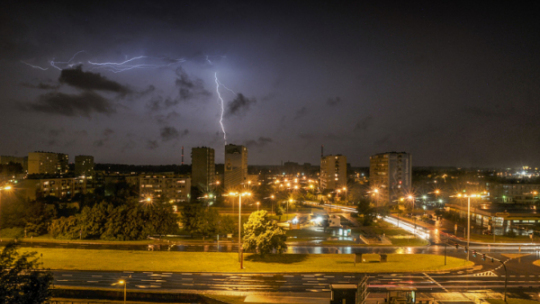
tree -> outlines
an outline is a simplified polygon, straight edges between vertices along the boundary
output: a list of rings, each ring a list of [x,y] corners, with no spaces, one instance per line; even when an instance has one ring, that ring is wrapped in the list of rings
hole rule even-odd
[[[277,208],[275,210],[275,214],[279,217],[279,221],[281,221],[281,216],[283,215],[284,211],[283,207],[279,206],[277,206]]]
[[[280,254],[287,248],[285,243],[287,238],[284,231],[277,225],[277,221],[271,220],[266,210],[254,212],[250,215],[247,223],[244,224],[243,248],[246,250],[254,250],[262,256],[275,250]]]
[[[37,252],[29,252],[19,253],[15,242],[10,242],[5,246],[0,255],[0,303],[19,303],[23,304],[46,303],[51,296],[50,287],[53,281],[53,276],[50,271],[37,269],[41,264],[36,256]]]
[[[372,224],[374,216],[373,214],[374,212],[374,208],[372,208],[369,200],[365,198],[361,198],[359,202],[357,207],[358,215],[364,216],[363,217],[363,223],[361,223],[365,226],[368,226]]]

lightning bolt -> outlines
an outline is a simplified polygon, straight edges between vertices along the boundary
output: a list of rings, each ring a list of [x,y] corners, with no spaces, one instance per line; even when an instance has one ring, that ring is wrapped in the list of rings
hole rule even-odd
[[[90,70],[104,70],[115,73],[118,73],[135,69],[148,68],[159,68],[168,67],[182,63],[187,60],[183,58],[176,59],[164,57],[140,56],[135,56],[137,57],[130,58],[120,62],[96,62],[88,60],[86,63],[91,66]],[[89,52],[82,50],[77,52],[67,61],[55,61],[54,58],[48,62],[51,67],[60,71],[67,68],[71,68],[76,65],[83,64],[83,62],[72,62],[79,54]],[[48,70],[48,68],[44,68],[22,61],[20,62],[33,68],[43,70],[43,71]],[[139,60],[143,60],[150,61],[150,63],[140,63]]]
[[[20,62],[29,66],[33,68],[38,69],[45,71],[49,69],[48,68],[44,68],[39,66],[33,65],[21,60]]]
[[[215,72],[216,91],[221,104],[221,113],[219,123],[220,123],[224,138],[225,145],[227,145],[226,133],[223,122],[224,110],[224,101],[220,93],[219,86],[220,88],[220,83],[217,76],[217,72]]]

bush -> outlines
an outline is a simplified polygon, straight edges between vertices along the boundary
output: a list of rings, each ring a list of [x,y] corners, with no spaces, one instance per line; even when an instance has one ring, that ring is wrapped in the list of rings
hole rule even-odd
[[[24,237],[24,229],[19,227],[13,227],[15,228],[10,228],[2,229],[0,232],[0,237],[5,238],[19,238]]]

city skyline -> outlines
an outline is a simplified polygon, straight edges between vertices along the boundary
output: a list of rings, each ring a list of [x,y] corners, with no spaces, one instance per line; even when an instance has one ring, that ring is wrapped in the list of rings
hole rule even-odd
[[[540,64],[535,54],[539,42],[535,37],[538,27],[531,7],[470,4],[403,3],[353,4],[315,2],[311,5],[271,3],[264,4],[221,3],[151,5],[136,2],[129,6],[110,4],[97,8],[84,3],[64,5],[35,3],[28,5],[6,2],[1,7],[12,14],[0,16],[7,30],[0,39],[4,46],[0,52],[0,109],[4,115],[0,123],[0,155],[26,156],[28,152],[44,150],[72,155],[93,155],[98,163],[155,164],[180,164],[180,147],[208,146],[216,150],[216,163],[224,163],[225,129],[228,143],[246,146],[250,152],[250,163],[272,165],[287,161],[320,163],[320,145],[325,145],[325,154],[343,154],[353,166],[368,166],[371,154],[405,151],[415,156],[415,166],[514,167],[533,165],[540,155],[540,130],[535,128],[539,91],[534,81]]]

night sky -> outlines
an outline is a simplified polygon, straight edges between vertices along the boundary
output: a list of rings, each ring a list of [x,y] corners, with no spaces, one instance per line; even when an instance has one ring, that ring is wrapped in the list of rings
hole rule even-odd
[[[224,139],[220,124],[221,106],[216,89],[216,72],[224,102],[223,121],[229,143],[248,145],[250,164],[278,164],[282,161],[319,163],[320,146],[324,145],[326,154],[344,154],[353,166],[368,166],[370,155],[390,151],[412,152],[414,165],[504,167],[540,164],[540,48],[540,9],[525,2],[507,2],[507,6],[493,6],[495,2],[441,5],[439,1],[417,2],[406,1],[348,5],[340,1],[268,2],[264,4],[224,1],[128,1],[114,4],[97,1],[59,3],[2,1],[0,11],[0,154],[21,156],[36,150],[68,153],[71,157],[82,154],[93,155],[98,163],[165,164],[180,163],[181,145],[186,149],[186,163],[192,162],[189,155],[193,146],[208,146],[216,149],[216,162],[223,162]]]

